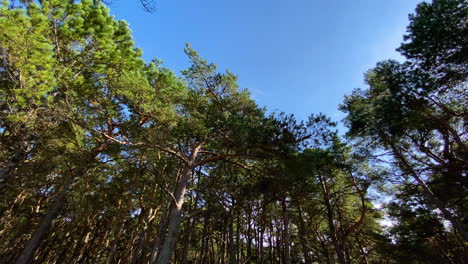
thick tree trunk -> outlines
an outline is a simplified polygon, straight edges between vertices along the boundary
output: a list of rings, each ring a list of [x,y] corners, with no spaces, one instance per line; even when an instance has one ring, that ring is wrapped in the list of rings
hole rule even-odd
[[[181,178],[176,188],[174,197],[175,199],[174,205],[170,212],[168,228],[162,248],[157,261],[158,264],[165,264],[169,263],[170,259],[176,243],[181,221],[182,221],[182,207],[184,202],[184,198],[189,180],[190,180],[192,168],[190,166],[186,166],[186,167],[182,173]]]
[[[56,198],[53,203],[49,208],[45,217],[39,226],[36,230],[16,261],[15,264],[26,264],[31,262],[37,249],[40,245],[49,232],[53,222],[65,206],[68,193],[70,189],[74,183],[68,183],[62,190]]]
[[[83,164],[73,175],[72,179],[65,185],[47,211],[46,215],[39,226],[36,230],[16,261],[15,264],[27,264],[32,260],[37,249],[48,234],[51,228],[53,222],[65,206],[69,191],[73,188],[73,187],[84,175],[88,170],[88,169],[95,160],[96,156],[107,148],[111,141],[109,140],[95,147],[92,151],[87,154]]]
[[[149,264],[154,264],[156,261],[162,245],[164,241],[165,234],[167,229],[168,220],[170,211],[172,207],[173,206],[171,201],[169,201],[164,211],[161,216],[161,218],[159,222],[156,240],[155,240],[151,254]]]

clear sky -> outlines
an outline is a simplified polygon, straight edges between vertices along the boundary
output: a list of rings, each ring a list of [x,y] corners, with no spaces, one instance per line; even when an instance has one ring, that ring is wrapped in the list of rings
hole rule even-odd
[[[337,109],[345,94],[349,94],[353,88],[364,87],[362,74],[382,59],[402,59],[395,50],[401,42],[408,23],[408,14],[413,12],[419,0],[234,0],[157,0],[157,8],[153,14],[145,13],[135,0],[112,0],[111,11],[117,18],[126,20],[130,25],[137,46],[142,49],[146,60],[157,58],[164,60],[164,65],[174,70],[177,74],[189,65],[183,50],[187,41],[206,59],[217,64],[221,70],[228,69],[238,75],[241,88],[248,88],[259,105],[265,106],[271,111],[293,113],[300,119],[304,119],[311,113],[324,113],[339,121],[344,117]]]

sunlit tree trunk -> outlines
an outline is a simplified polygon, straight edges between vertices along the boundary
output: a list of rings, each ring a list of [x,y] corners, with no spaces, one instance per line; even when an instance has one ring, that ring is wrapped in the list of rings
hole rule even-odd
[[[182,220],[182,207],[187,185],[189,181],[191,173],[191,168],[187,166],[182,173],[182,176],[176,188],[174,197],[175,199],[174,205],[170,212],[168,226],[164,241],[157,262],[159,264],[164,264],[169,263],[171,255],[173,251],[177,238],[179,232],[180,224]]]
[[[53,202],[47,211],[46,215],[39,226],[36,230],[16,261],[15,264],[27,264],[32,260],[37,249],[50,231],[53,222],[65,206],[68,195],[69,192],[78,181],[85,175],[92,163],[94,162],[97,155],[105,150],[112,141],[109,140],[97,146],[87,155],[82,166],[77,171],[73,172],[73,177],[63,188]]]
[[[15,264],[28,264],[33,258],[36,251],[39,247],[42,242],[47,236],[51,228],[53,222],[65,206],[68,193],[74,183],[68,183],[60,192],[54,201],[47,211],[46,215],[39,226],[36,230],[16,261]]]
[[[150,260],[149,263],[152,264],[156,262],[158,254],[164,241],[164,238],[167,227],[169,215],[172,206],[173,206],[171,198],[167,198],[170,200],[167,203],[165,210],[162,212],[158,227],[157,234],[150,256]]]

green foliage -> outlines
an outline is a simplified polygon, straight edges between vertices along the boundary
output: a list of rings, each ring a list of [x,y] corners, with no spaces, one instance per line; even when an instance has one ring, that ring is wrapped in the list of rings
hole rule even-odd
[[[468,237],[466,233],[468,212],[463,204],[466,203],[466,174],[468,169],[466,133],[466,95],[462,90],[466,89],[466,73],[468,57],[466,51],[467,21],[468,17],[466,1],[448,0],[435,0],[431,3],[424,3],[419,4],[414,15],[410,15],[410,23],[405,41],[398,50],[409,59],[404,64],[393,61],[380,62],[366,74],[367,90],[356,90],[346,98],[340,109],[348,114],[344,121],[349,129],[347,135],[357,143],[371,149],[376,153],[387,151],[391,155],[386,157],[400,172],[391,178],[392,182],[401,181],[397,194],[401,198],[410,195],[417,199],[417,203],[402,203],[403,209],[397,214],[398,207],[394,207],[393,212],[397,226],[392,229],[397,242],[397,263],[439,263],[448,261],[452,263],[465,263],[461,260],[462,250],[458,248],[466,246]],[[436,226],[440,218],[446,220],[446,226],[438,228],[438,234],[427,234],[431,225]],[[452,236],[458,236],[461,242],[451,239]],[[410,252],[415,255],[409,259]]]
[[[441,85],[453,86],[460,82],[466,82],[468,74],[468,19],[468,3],[464,0],[435,0],[431,3],[423,2],[418,5],[414,14],[409,16],[410,24],[407,29],[407,33],[404,37],[405,42],[397,49],[415,66],[431,74],[438,82]]]
[[[467,214],[466,71],[466,2],[459,0],[436,0],[418,5],[400,50],[409,60],[405,62],[383,61],[367,72],[365,79],[369,89],[353,91],[340,108],[348,114],[345,120],[353,147],[342,141],[335,130],[336,124],[323,114],[312,115],[305,122],[285,113],[266,115],[266,109],[259,107],[248,91],[239,87],[236,76],[229,71],[219,72],[215,64],[207,62],[188,44],[185,50],[191,66],[177,75],[157,60],[146,63],[134,42],[126,22],[115,20],[100,1],[38,0],[0,3],[0,259],[6,263],[152,263],[167,250],[173,263],[464,263],[466,248],[462,232],[467,226]],[[379,210],[374,207],[374,193],[388,185],[391,180],[394,200]],[[393,226],[383,231],[380,221],[387,218],[393,221]],[[379,166],[376,151],[393,167]]]

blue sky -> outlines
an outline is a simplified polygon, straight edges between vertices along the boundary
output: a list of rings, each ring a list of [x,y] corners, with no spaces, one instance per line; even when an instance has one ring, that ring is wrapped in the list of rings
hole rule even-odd
[[[408,23],[408,14],[413,12],[419,0],[291,0],[287,1],[269,0],[157,0],[157,8],[153,14],[145,13],[135,0],[114,0],[110,7],[113,15],[129,23],[137,46],[143,50],[145,59],[149,61],[154,58],[162,59],[165,65],[178,73],[189,65],[183,50],[187,41],[206,59],[217,64],[221,70],[228,69],[239,76],[239,83],[242,88],[248,88],[259,105],[265,106],[271,111],[293,113],[300,119],[304,119],[311,113],[324,113],[338,121],[344,117],[337,109],[345,94],[349,94],[353,88],[364,87],[362,74],[382,59],[402,59],[395,50],[401,42]]]

